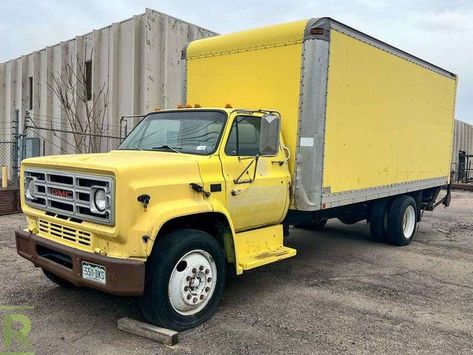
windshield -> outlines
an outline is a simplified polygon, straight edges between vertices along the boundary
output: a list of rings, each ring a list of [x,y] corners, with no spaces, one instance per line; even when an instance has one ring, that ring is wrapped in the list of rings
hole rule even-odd
[[[126,150],[149,150],[178,152],[205,155],[213,153],[217,148],[226,117],[225,113],[218,111],[173,111],[169,112],[154,113],[147,116],[130,134],[117,149]]]

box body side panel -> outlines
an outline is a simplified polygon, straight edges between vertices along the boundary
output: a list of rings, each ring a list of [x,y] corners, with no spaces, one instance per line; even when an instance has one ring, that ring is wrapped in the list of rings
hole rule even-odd
[[[328,195],[364,190],[368,190],[423,181],[448,181],[449,171],[456,82],[454,78],[440,74],[345,34],[332,29],[330,36],[330,50],[326,116],[323,177],[323,190]]]

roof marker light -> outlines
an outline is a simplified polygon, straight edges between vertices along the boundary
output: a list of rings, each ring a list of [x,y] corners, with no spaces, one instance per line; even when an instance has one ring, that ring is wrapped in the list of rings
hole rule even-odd
[[[325,31],[324,32],[324,28],[318,27],[316,28],[314,28],[310,29],[310,34],[312,35],[323,36]]]

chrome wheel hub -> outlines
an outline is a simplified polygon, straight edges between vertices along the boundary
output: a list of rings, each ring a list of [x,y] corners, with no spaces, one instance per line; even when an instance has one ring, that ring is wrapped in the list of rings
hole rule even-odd
[[[176,264],[171,274],[169,282],[168,293],[170,302],[175,311],[183,315],[192,315],[202,310],[209,302],[214,292],[216,283],[217,271],[215,262],[210,254],[203,250],[193,250],[182,257]]]
[[[415,210],[413,206],[409,205],[406,209],[403,215],[402,225],[404,237],[408,239],[410,239],[412,236],[414,232],[416,221],[416,215]]]

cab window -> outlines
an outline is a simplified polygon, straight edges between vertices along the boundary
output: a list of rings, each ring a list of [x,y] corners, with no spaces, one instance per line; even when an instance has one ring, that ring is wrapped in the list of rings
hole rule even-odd
[[[225,153],[230,156],[255,156],[260,154],[259,147],[260,127],[261,121],[259,117],[245,116],[238,116],[233,122],[228,140],[225,149]]]
[[[217,148],[226,119],[226,114],[220,111],[203,111],[205,110],[191,111],[184,110],[180,111],[166,111],[149,114],[130,134],[123,142],[118,149],[139,150],[147,150],[177,152],[204,155],[212,154]]]

